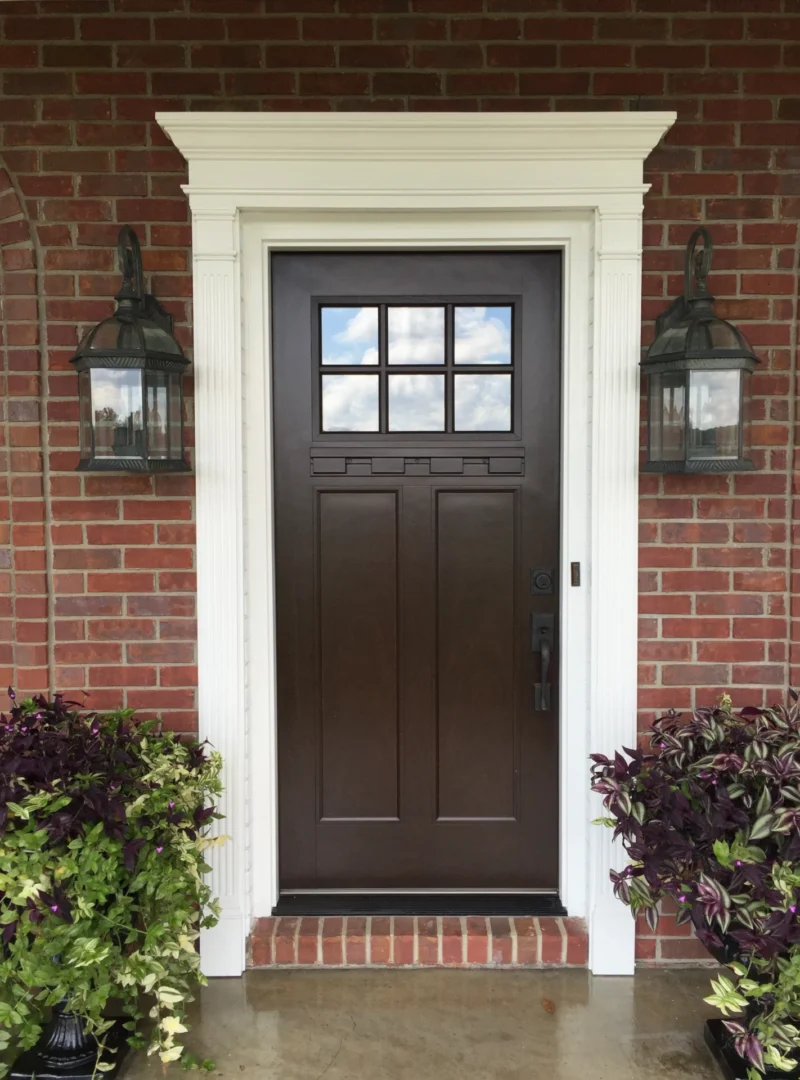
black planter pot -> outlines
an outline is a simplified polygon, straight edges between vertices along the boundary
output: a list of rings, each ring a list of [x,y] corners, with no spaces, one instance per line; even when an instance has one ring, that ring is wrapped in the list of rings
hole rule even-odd
[[[725,1080],[747,1080],[748,1063],[735,1051],[733,1035],[725,1028],[723,1020],[715,1018],[706,1021],[704,1033],[705,1042],[718,1064]],[[708,951],[721,966],[727,966],[733,961],[741,958],[741,949],[736,939],[729,935],[724,935],[721,947],[708,946]],[[789,1073],[767,1067],[764,1076],[765,1080],[800,1080],[800,1065]]]
[[[740,958],[741,954],[741,948],[735,938],[727,934],[723,936],[723,943],[721,947],[707,946],[709,952],[718,963],[722,966],[728,966],[731,962]]]
[[[98,1057],[98,1046],[94,1037],[85,1033],[81,1019],[73,1013],[66,1011],[63,1002],[54,1008],[52,1018],[37,1044],[31,1049],[22,1053],[12,1067],[9,1080],[61,1080],[92,1080]],[[110,1028],[105,1037],[106,1049],[104,1060],[112,1064],[113,1068],[97,1075],[112,1080],[117,1073],[128,1047],[125,1030],[120,1019]]]
[[[719,1066],[725,1080],[747,1080],[748,1063],[736,1052],[733,1043],[733,1038],[724,1026],[722,1019],[711,1019],[706,1022],[704,1035],[706,1043]],[[797,1080],[800,1076],[800,1065],[789,1073],[767,1067],[764,1080]]]

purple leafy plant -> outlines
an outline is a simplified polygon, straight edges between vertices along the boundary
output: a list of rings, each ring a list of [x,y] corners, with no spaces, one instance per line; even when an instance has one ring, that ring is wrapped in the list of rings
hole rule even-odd
[[[219,816],[213,807],[221,791],[219,754],[193,740],[163,730],[156,721],[137,721],[130,709],[106,714],[87,712],[60,697],[17,700],[11,690],[12,708],[0,717],[0,1055],[31,1046],[38,1038],[49,1007],[64,1000],[102,1047],[111,1022],[104,1013],[111,995],[123,1002],[130,1045],[147,1046],[166,1064],[185,1055],[179,1036],[186,1032],[186,1007],[197,985],[203,984],[196,944],[200,931],[215,924],[219,909],[203,876],[209,870],[204,853],[225,838],[206,835]]]
[[[725,1021],[737,1052],[747,1061],[750,1080],[755,1080],[770,1067],[786,1072],[800,1062],[800,807],[800,711],[795,693],[790,708],[746,708],[735,714],[726,695],[717,708],[697,710],[689,721],[673,711],[653,723],[649,750],[623,748],[612,757],[593,754],[592,789],[602,796],[607,815],[597,821],[615,830],[631,860],[622,871],[611,873],[615,894],[636,913],[642,913],[653,930],[657,925],[661,901],[669,897],[677,908],[677,923],[691,923],[699,940],[734,972],[734,981],[723,975],[712,982],[714,992],[705,1000],[737,1019]]]

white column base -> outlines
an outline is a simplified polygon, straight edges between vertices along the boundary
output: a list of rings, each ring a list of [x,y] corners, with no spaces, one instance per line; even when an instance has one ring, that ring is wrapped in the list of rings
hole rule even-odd
[[[219,922],[213,929],[201,931],[200,939],[201,971],[207,977],[240,977],[246,968],[246,948],[247,930],[244,917],[240,914],[224,914]]]
[[[589,924],[589,968],[593,975],[618,975],[629,976],[634,974],[635,964],[635,921],[629,908],[616,898],[604,896],[599,898],[590,915]]]

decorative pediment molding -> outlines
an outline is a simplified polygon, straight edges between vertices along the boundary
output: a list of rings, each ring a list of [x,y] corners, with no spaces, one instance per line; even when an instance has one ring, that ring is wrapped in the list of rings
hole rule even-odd
[[[643,160],[675,120],[673,112],[437,114],[391,113],[178,113],[158,113],[156,118],[189,163],[188,193],[194,206],[220,206],[235,193],[241,208],[263,209],[297,205],[334,206],[360,202],[365,208],[382,205],[381,199],[392,198],[397,206],[472,206],[503,205],[510,207],[592,205],[594,195],[612,196],[647,191],[641,177]]]

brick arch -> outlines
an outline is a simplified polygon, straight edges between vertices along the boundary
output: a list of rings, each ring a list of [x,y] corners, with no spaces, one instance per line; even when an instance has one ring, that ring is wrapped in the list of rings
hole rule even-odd
[[[42,444],[42,366],[36,244],[26,207],[10,174],[0,162],[0,628],[0,685],[12,685],[24,692],[40,691],[49,687],[48,583],[45,530],[46,526],[45,466]]]

